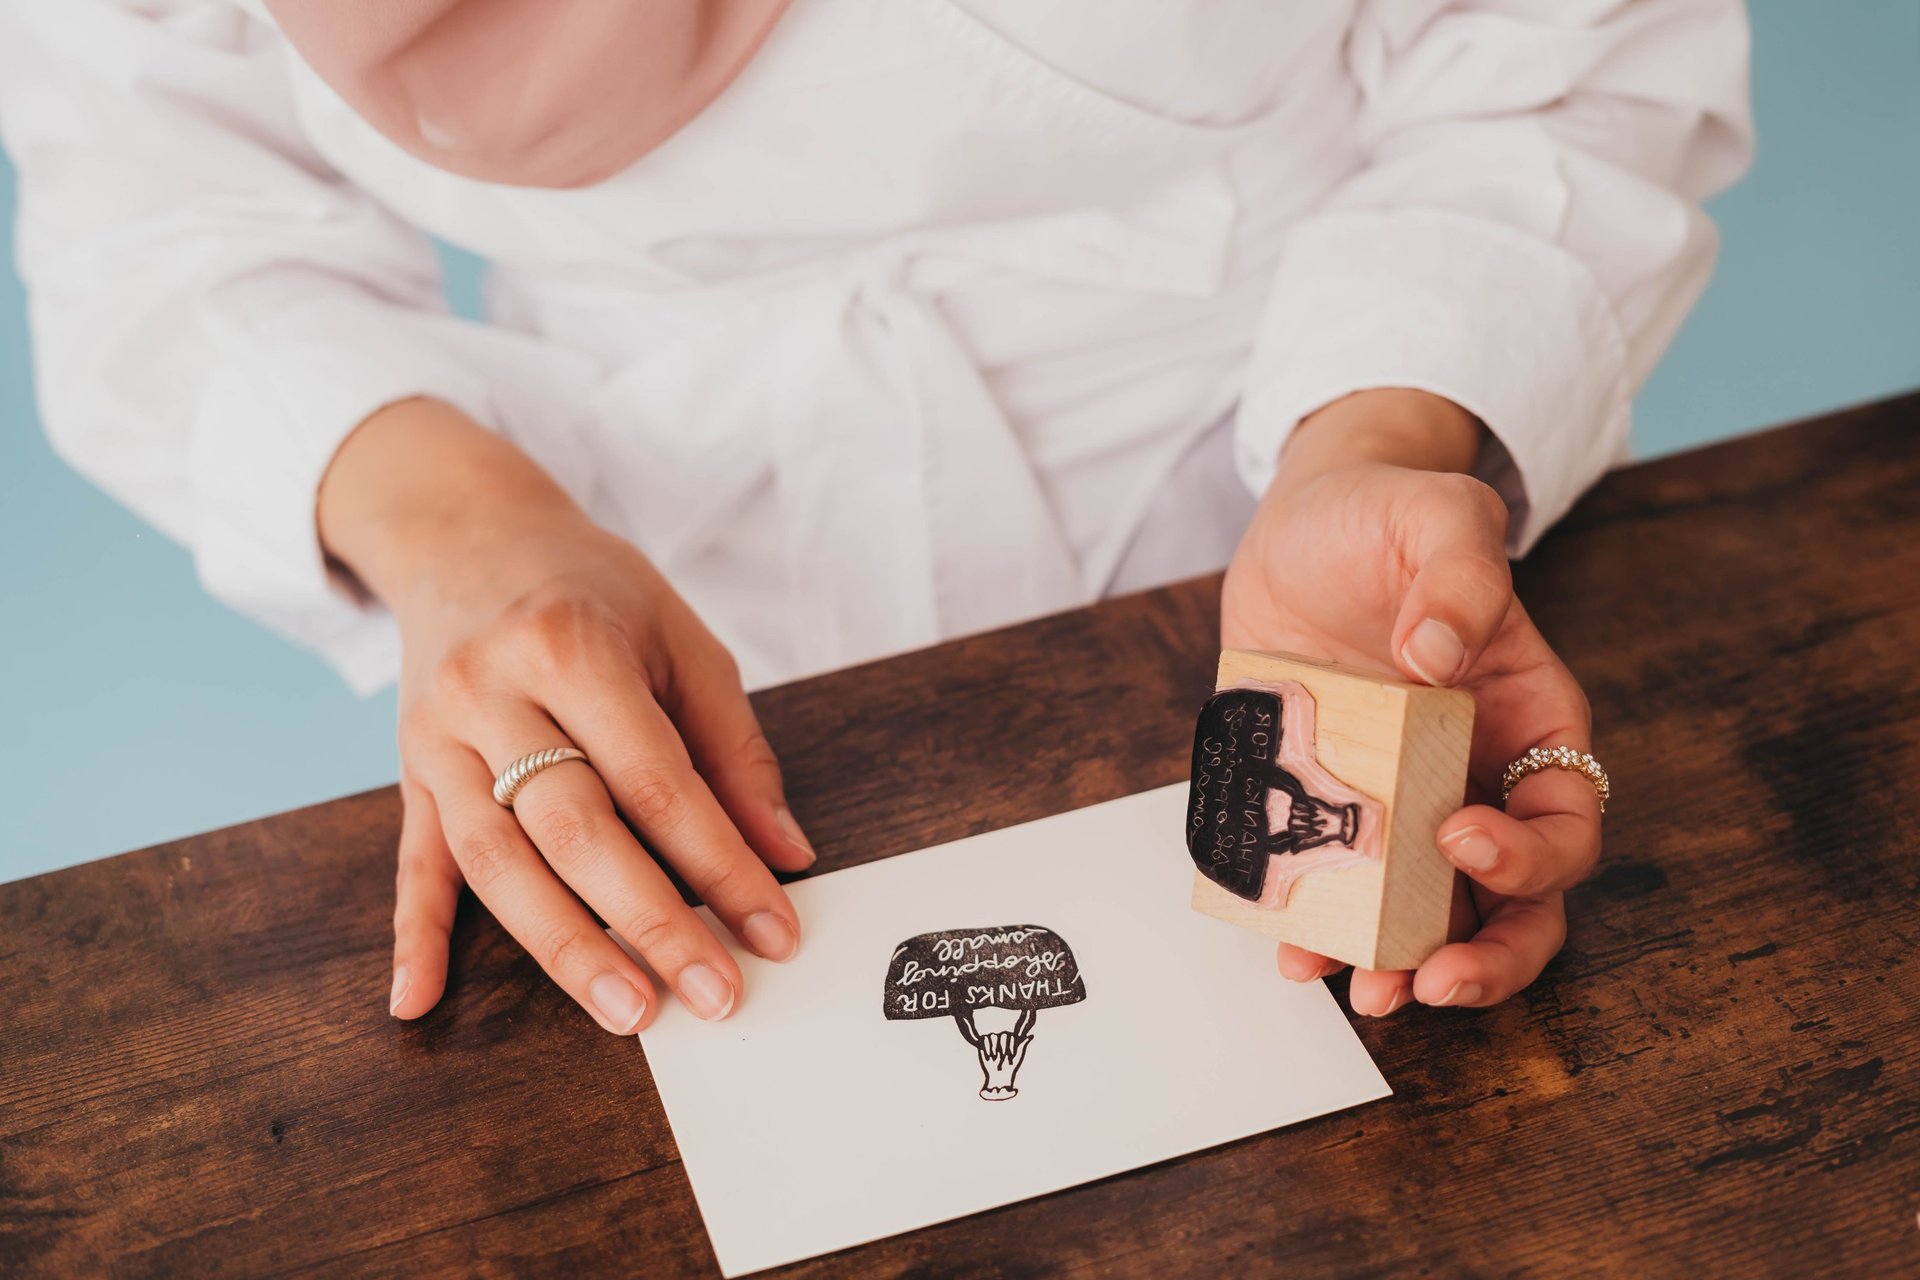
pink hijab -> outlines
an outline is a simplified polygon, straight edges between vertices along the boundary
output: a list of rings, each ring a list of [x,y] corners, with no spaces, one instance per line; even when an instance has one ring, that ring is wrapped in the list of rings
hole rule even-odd
[[[588,185],[612,176],[670,137],[715,99],[754,56],[789,0],[265,0],[293,47],[347,103],[397,145],[429,164],[467,177],[511,185],[563,188]]]

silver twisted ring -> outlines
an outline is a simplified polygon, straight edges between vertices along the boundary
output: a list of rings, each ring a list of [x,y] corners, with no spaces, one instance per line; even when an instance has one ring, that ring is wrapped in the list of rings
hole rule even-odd
[[[532,777],[557,764],[572,760],[587,761],[584,753],[572,747],[558,747],[541,750],[519,757],[499,773],[493,788],[493,799],[503,807],[512,808],[517,794]]]

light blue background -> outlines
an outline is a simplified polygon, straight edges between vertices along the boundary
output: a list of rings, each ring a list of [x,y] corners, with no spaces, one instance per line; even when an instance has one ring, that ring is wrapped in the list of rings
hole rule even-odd
[[[0,881],[388,783],[395,775],[392,693],[356,701],[323,665],[214,603],[199,592],[188,556],[81,480],[49,453],[34,415],[20,285],[9,269],[0,273],[0,773]],[[1664,452],[1920,385],[1920,7],[1914,0],[1856,0],[1838,5],[1765,0],[1755,5],[1755,80],[1761,154],[1752,175],[1711,207],[1723,230],[1723,252],[1713,285],[1640,401],[1636,437],[1644,453]],[[0,161],[0,239],[11,245],[12,172]],[[450,289],[470,304],[476,265],[456,258]]]

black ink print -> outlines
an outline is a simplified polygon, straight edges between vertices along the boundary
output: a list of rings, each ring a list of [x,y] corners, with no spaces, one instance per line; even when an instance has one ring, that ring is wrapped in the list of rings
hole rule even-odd
[[[1332,777],[1312,757],[1312,696],[1294,684],[1284,691],[1241,687],[1216,694],[1202,707],[1196,731],[1187,822],[1187,847],[1201,874],[1240,898],[1270,906],[1284,904],[1284,893],[1276,901],[1268,880],[1273,858],[1296,856],[1324,846],[1343,846],[1352,855],[1315,861],[1334,866],[1361,856],[1376,856],[1377,838],[1370,830],[1363,841],[1363,799]],[[1337,792],[1336,800],[1310,793],[1298,774],[1312,775],[1317,790]],[[1287,741],[1289,733],[1304,735],[1304,741]]]
[[[1018,1095],[1013,1081],[1024,1059],[1038,1010],[1079,1003],[1087,996],[1075,957],[1060,935],[1036,925],[1011,925],[992,928],[951,930],[915,936],[896,947],[889,964],[884,989],[884,1013],[889,1021],[953,1016],[962,1036],[976,1049],[983,1075],[980,1098],[1005,1101]],[[989,1029],[976,1021],[976,1014],[991,1009],[1013,1017],[1010,1029]]]

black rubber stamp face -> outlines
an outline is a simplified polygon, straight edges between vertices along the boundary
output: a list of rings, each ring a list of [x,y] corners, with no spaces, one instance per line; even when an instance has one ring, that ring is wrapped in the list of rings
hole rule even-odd
[[[1015,1098],[1014,1080],[1024,1058],[1038,1010],[1083,1002],[1087,994],[1075,957],[1061,936],[1040,926],[1026,924],[921,934],[898,945],[890,959],[884,989],[884,1014],[889,1021],[952,1016],[965,1040],[975,1048],[984,1077],[978,1096],[989,1101]]]
[[[1303,766],[1311,764],[1312,742],[1287,743],[1284,734],[1304,728],[1311,734],[1311,699],[1302,689],[1293,695],[1308,702],[1289,716],[1282,693],[1266,689],[1240,688],[1217,693],[1203,706],[1196,730],[1186,831],[1189,854],[1202,875],[1238,897],[1255,903],[1274,897],[1268,892],[1275,856],[1288,857],[1335,844],[1360,855],[1363,803],[1344,794],[1337,800],[1314,794],[1282,760],[1299,758]],[[1329,788],[1340,784],[1314,765]]]

